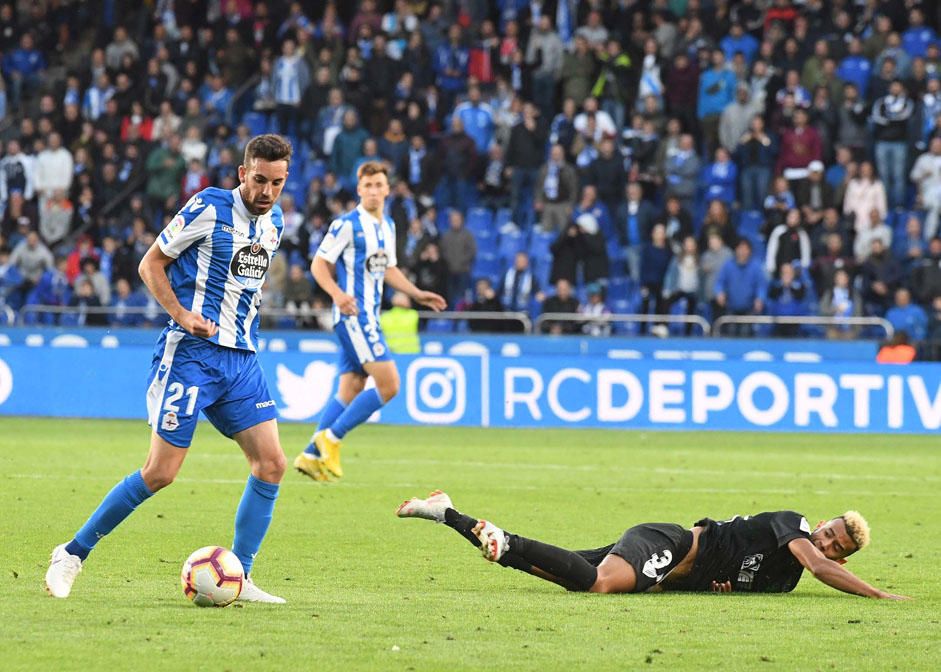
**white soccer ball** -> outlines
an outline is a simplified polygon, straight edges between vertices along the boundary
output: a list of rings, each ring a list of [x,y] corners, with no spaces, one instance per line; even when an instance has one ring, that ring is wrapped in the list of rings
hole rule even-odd
[[[224,607],[236,600],[242,589],[244,578],[243,568],[237,556],[226,548],[218,546],[207,546],[194,551],[184,563],[181,573],[181,582],[184,595],[200,607]]]

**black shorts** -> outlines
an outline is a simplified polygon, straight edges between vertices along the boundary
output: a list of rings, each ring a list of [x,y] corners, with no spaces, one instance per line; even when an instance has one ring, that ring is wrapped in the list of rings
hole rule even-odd
[[[644,592],[662,581],[685,557],[690,551],[693,541],[693,531],[676,524],[656,523],[649,523],[635,526],[627,530],[609,552],[621,557],[634,568],[636,576],[636,586],[633,592]]]

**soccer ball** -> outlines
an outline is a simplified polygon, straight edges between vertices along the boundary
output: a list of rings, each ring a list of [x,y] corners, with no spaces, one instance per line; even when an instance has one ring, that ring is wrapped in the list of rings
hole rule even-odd
[[[242,589],[244,578],[243,568],[237,556],[228,549],[218,546],[206,546],[195,551],[186,559],[181,572],[181,582],[184,595],[200,607],[224,607],[236,600]]]

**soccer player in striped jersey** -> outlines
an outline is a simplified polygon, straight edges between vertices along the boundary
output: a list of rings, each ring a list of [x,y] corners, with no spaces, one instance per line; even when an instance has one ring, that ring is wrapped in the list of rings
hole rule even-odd
[[[418,303],[438,312],[446,307],[446,300],[438,294],[418,289],[397,267],[394,224],[384,215],[384,203],[390,192],[387,167],[379,162],[364,162],[357,171],[357,191],[361,202],[355,209],[338,218],[332,223],[313,260],[311,270],[318,285],[333,298],[334,331],[340,346],[340,379],[338,393],[329,402],[307,447],[295,460],[294,465],[301,472],[318,481],[341,477],[343,473],[340,461],[341,442],[348,432],[366,420],[397,394],[399,387],[399,376],[384,339],[379,320],[384,281]],[[364,390],[368,376],[375,381],[375,389]]]
[[[239,168],[240,185],[231,191],[212,187],[195,194],[169,223],[141,261],[139,271],[144,283],[172,318],[156,344],[147,391],[148,423],[153,427],[149,454],[143,468],[122,479],[108,494],[71,541],[54,548],[45,586],[53,597],[68,598],[75,579],[92,549],[140,504],[174,480],[186,456],[201,411],[219,431],[239,444],[252,469],[236,514],[233,551],[242,563],[246,578],[239,600],[283,604],[283,599],[264,592],[252,581],[253,562],[271,521],[286,462],[279,440],[276,408],[256,356],[260,288],[282,236],[282,212],[276,202],[286,181],[292,148],[282,137],[268,134],[255,137],[246,144],[243,164]]]

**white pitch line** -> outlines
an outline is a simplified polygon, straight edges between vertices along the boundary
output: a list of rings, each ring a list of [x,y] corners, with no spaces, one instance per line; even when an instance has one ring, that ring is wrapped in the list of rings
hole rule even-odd
[[[877,497],[936,497],[935,492],[853,491],[843,489],[833,490],[807,490],[792,488],[764,488],[760,489],[744,488],[633,487],[627,486],[604,486],[581,485],[572,487],[577,490],[591,493],[600,492],[620,494],[642,493],[744,495],[832,496]],[[329,489],[334,487],[375,490],[379,488],[386,489],[399,489],[406,491],[422,490],[430,487],[430,483],[400,483],[344,482],[322,486],[310,486],[304,481],[281,483],[287,485]],[[80,476],[14,473],[5,475],[1,478],[14,479],[75,481],[113,481],[113,476]],[[174,483],[186,484],[227,485],[245,486],[245,479],[177,478]],[[497,490],[524,491],[538,491],[546,489],[547,486],[517,485],[501,483]]]

